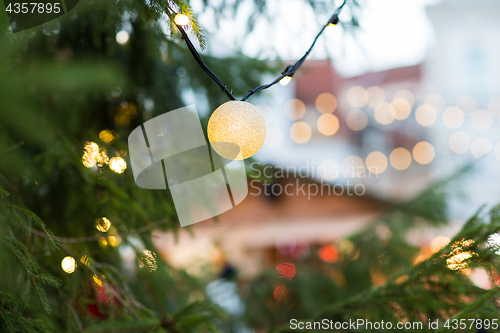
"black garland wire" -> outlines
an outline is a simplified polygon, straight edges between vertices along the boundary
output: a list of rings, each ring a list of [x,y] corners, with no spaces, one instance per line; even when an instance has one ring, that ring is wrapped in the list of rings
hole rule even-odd
[[[339,21],[339,16],[347,1],[348,0],[344,0],[342,4],[337,8],[329,20],[322,28],[316,36],[308,51],[293,65],[288,65],[278,78],[268,84],[263,85],[249,91],[240,101],[246,101],[249,97],[258,92],[273,86],[286,77],[292,77],[303,64],[315,45],[317,41],[326,28],[329,24],[337,25]],[[227,95],[229,99],[235,101],[236,99],[223,83],[208,67],[204,62],[189,38],[182,25],[176,24],[189,50],[197,62],[201,67],[221,88],[223,92]]]

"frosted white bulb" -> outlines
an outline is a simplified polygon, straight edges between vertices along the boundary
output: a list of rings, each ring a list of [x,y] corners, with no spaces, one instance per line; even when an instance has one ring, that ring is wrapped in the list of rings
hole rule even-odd
[[[209,121],[207,130],[209,140],[214,150],[223,157],[229,159],[245,159],[254,155],[262,146],[266,138],[266,125],[264,117],[258,109],[250,103],[241,101],[229,101],[218,107],[213,113]]]

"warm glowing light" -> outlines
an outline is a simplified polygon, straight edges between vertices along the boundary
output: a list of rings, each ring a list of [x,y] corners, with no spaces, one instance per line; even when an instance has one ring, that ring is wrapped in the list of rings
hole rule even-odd
[[[446,259],[447,267],[451,270],[460,270],[467,267],[469,262],[465,261],[473,257],[472,253],[468,251],[466,252],[461,252],[450,257]]]
[[[443,236],[436,236],[431,242],[430,246],[432,253],[436,253],[438,252],[446,246],[450,242],[450,238]]]
[[[90,257],[86,256],[88,255],[84,255],[80,258],[80,262],[85,265],[88,266],[89,266],[91,261]]]
[[[472,156],[478,159],[489,153],[493,148],[492,144],[488,139],[484,138],[478,138],[472,142],[471,149]]]
[[[210,118],[207,129],[208,137],[213,149],[220,155],[228,159],[246,159],[258,152],[264,143],[266,138],[266,126],[265,119],[257,108],[248,102],[238,101],[230,101],[221,105],[215,110]]]
[[[382,103],[375,108],[374,112],[374,116],[377,122],[378,122],[383,125],[387,125],[392,123],[394,120],[394,116],[393,116],[396,112],[396,111],[392,105],[388,103]]]
[[[286,263],[286,262],[276,266],[277,273],[279,278],[283,278],[289,280],[290,280],[295,276],[296,272],[296,268],[294,264],[292,263]]]
[[[334,245],[325,245],[320,248],[317,252],[319,258],[326,262],[331,263],[335,263],[339,257],[339,253],[337,249]]]
[[[339,163],[333,159],[324,159],[320,164],[318,168],[318,173],[323,180],[331,181],[336,179],[340,176],[341,172],[341,167]]]
[[[68,274],[70,274],[74,272],[76,270],[77,266],[76,262],[74,258],[70,256],[66,256],[61,262],[61,266],[64,272]]]
[[[396,98],[392,101],[391,105],[394,107],[391,109],[392,115],[396,120],[403,120],[407,118],[408,118],[411,113],[412,109],[412,106],[409,101],[404,98]]]
[[[407,100],[411,105],[412,107],[415,103],[415,99],[414,96],[410,91],[406,90],[400,90],[394,95],[393,99],[402,98]]]
[[[337,106],[337,102],[336,97],[331,94],[326,92],[319,95],[318,96],[315,101],[315,105],[317,110],[322,113],[332,113],[336,110]]]
[[[384,172],[387,168],[388,166],[388,161],[386,156],[382,152],[376,151],[371,153],[367,156],[367,157],[365,161],[366,167],[369,172],[373,174],[380,174]]]
[[[331,136],[335,134],[338,130],[339,128],[339,122],[338,118],[334,115],[332,114],[326,113],[321,115],[318,119],[317,124],[318,131],[322,134],[326,136]]]
[[[471,119],[471,123],[474,128],[479,131],[484,131],[488,130],[491,126],[493,122],[493,118],[490,112],[489,112],[485,110],[477,110],[472,113]]]
[[[447,266],[450,270],[459,270],[463,269],[467,267],[469,263],[468,259],[473,258],[471,257],[477,256],[477,253],[463,249],[468,248],[474,245],[475,241],[472,239],[462,240],[458,241],[451,245],[452,250],[449,254],[446,262]]]
[[[471,145],[471,140],[469,136],[469,135],[463,132],[457,132],[450,136],[449,143],[450,148],[454,153],[459,154],[463,154],[468,151]]]
[[[306,106],[305,105],[301,100],[297,99],[292,99],[286,103],[285,106],[284,111],[285,109],[285,115],[292,120],[298,120],[302,118],[305,114],[306,110]]]
[[[431,105],[429,104],[424,104],[420,106],[416,109],[415,115],[416,121],[421,125],[425,127],[430,126],[434,124],[437,118],[437,112],[435,108]]]
[[[356,109],[352,110],[347,114],[346,119],[347,126],[354,131],[360,131],[364,129],[367,126],[368,122],[368,116],[362,110]]]
[[[119,44],[123,44],[122,45],[127,43],[129,39],[129,33],[123,29],[116,34],[116,40]]]
[[[461,126],[464,120],[464,114],[462,110],[457,107],[449,107],[444,111],[442,116],[443,122],[448,128],[455,129]]]
[[[156,254],[153,252],[149,250],[145,250],[143,251],[143,255],[141,258],[142,263],[146,266],[149,271],[155,271],[158,267]]]
[[[477,103],[475,99],[473,97],[469,96],[462,96],[456,101],[456,106],[462,110],[465,114],[469,115],[474,111],[475,111],[477,107]]]
[[[114,141],[115,139],[115,137],[112,131],[110,130],[104,130],[100,132],[99,137],[102,141],[106,143],[110,143]]]
[[[442,111],[445,107],[446,105],[445,100],[440,94],[436,93],[432,93],[428,95],[427,95],[423,103],[433,106],[438,113]]]
[[[359,108],[363,107],[366,103],[365,96],[365,90],[363,87],[359,86],[353,86],[348,90],[347,95],[347,100],[350,105],[355,108]]]
[[[114,157],[110,159],[109,165],[110,169],[116,173],[120,174],[124,172],[125,171],[127,167],[127,163],[126,162],[123,158],[119,157]]]
[[[101,287],[103,286],[103,282],[97,275],[93,275],[93,281],[96,285],[97,287]],[[102,278],[106,278],[102,275],[101,276]]]
[[[299,144],[303,144],[309,141],[312,135],[312,131],[310,126],[306,123],[302,121],[293,124],[290,130],[290,135],[292,140]]]
[[[406,169],[411,165],[412,159],[410,152],[404,148],[395,148],[391,153],[389,157],[389,160],[392,167],[397,170],[401,171]]]
[[[284,137],[283,133],[280,128],[274,127],[268,127],[267,130],[266,136],[265,145],[271,148],[277,148],[282,144]]]
[[[109,164],[109,159],[107,155],[105,150],[101,148],[94,142],[86,142],[84,146],[84,153],[82,157],[82,162],[86,168],[90,168],[94,167],[97,163],[97,166],[101,167],[105,164]]]
[[[111,223],[109,219],[105,217],[103,217],[101,218],[96,220],[95,225],[96,225],[96,229],[101,232],[106,232],[110,229],[111,225]]]
[[[291,76],[286,76],[282,78],[279,82],[282,86],[286,86],[287,85],[291,82],[292,78]]]
[[[190,22],[190,21],[189,17],[183,14],[179,13],[177,15],[176,13],[174,20],[176,25],[184,26],[189,24]]]
[[[413,149],[413,159],[418,163],[424,165],[431,163],[435,156],[435,150],[432,144],[422,141],[424,142],[421,142],[417,143]]]
[[[356,156],[348,156],[344,161],[342,165],[343,174],[348,177],[351,178],[355,178],[362,177],[365,171],[364,164],[363,160],[360,157]]]
[[[365,93],[365,99],[368,105],[373,108],[386,101],[386,97],[385,93],[383,89],[377,86],[373,86],[369,88],[368,88]]]
[[[118,247],[121,243],[121,237],[116,235],[111,235],[109,236],[108,237],[108,242],[110,246],[114,247]]]

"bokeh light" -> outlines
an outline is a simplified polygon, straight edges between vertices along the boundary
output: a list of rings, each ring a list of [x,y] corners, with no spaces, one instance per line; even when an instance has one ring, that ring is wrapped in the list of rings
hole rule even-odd
[[[80,258],[80,262],[85,265],[88,266],[90,265],[91,261],[90,257],[86,256],[88,255],[84,255]]]
[[[310,126],[306,123],[302,121],[294,123],[291,127],[290,132],[291,139],[295,142],[299,144],[303,144],[309,141],[312,135],[312,131]]]
[[[402,98],[407,100],[411,105],[412,107],[415,103],[415,98],[413,94],[410,91],[406,90],[400,90],[394,95],[393,100],[398,98]]]
[[[435,150],[432,144],[431,144],[427,142],[423,141],[418,143],[417,143],[413,149],[413,159],[418,163],[424,165],[428,164],[432,162],[435,156]]]
[[[460,108],[456,107],[450,107],[446,109],[445,110],[442,115],[443,122],[445,126],[451,129],[455,129],[461,126],[464,120],[464,114],[462,110]]]
[[[420,125],[425,127],[430,126],[434,124],[437,118],[437,113],[436,108],[429,104],[424,104],[420,106],[419,106],[415,112],[415,116],[416,120]]]
[[[113,247],[118,247],[121,243],[122,241],[120,236],[114,235],[110,235],[107,240],[108,240],[109,245]]]
[[[444,97],[437,93],[431,93],[424,98],[424,103],[433,106],[437,113],[443,111],[446,105]]]
[[[453,134],[452,134],[449,140],[449,144],[450,148],[454,153],[458,154],[462,154],[466,153],[469,149],[471,145],[471,140],[469,135],[463,132],[457,132]]]
[[[317,110],[322,113],[332,113],[336,110],[337,106],[337,102],[336,97],[331,94],[326,92],[319,95],[318,96],[315,101],[315,105]]]
[[[346,121],[347,125],[351,130],[356,131],[360,131],[364,129],[368,124],[368,117],[364,111],[358,109],[354,109],[349,112],[346,117]]]
[[[97,145],[95,142],[86,142],[84,146],[84,153],[82,157],[82,162],[86,168],[91,168],[97,165],[97,166],[101,167],[105,164],[109,164],[109,158],[105,150]]]
[[[411,154],[407,149],[403,148],[395,148],[391,153],[389,157],[389,160],[392,167],[397,170],[400,171],[407,169],[411,164],[412,160]]]
[[[450,240],[451,239],[445,236],[437,236],[431,241],[430,246],[432,253],[437,253],[447,245],[449,244]]]
[[[349,104],[350,105],[355,108],[359,108],[363,107],[366,103],[365,96],[365,90],[363,87],[359,86],[353,86],[348,90],[347,95],[347,100]]]
[[[176,24],[182,26],[188,25],[190,22],[190,21],[189,17],[183,14],[179,13],[177,14],[176,14],[174,19],[175,23]]]
[[[278,148],[282,144],[284,137],[283,133],[280,128],[274,127],[269,127],[267,128],[265,145],[271,148]]]
[[[363,160],[360,157],[356,156],[348,156],[344,161],[342,165],[343,174],[348,177],[351,178],[355,178],[362,177],[365,171],[364,164]]]
[[[124,172],[126,170],[127,166],[127,164],[125,160],[121,157],[113,157],[109,162],[109,168],[116,173],[120,174]]]
[[[383,125],[387,125],[392,123],[394,120],[394,116],[393,116],[396,112],[394,108],[391,104],[387,103],[382,103],[375,108],[374,112],[374,116],[377,122],[378,122]]]
[[[489,153],[493,148],[492,142],[485,138],[478,138],[472,142],[471,149],[472,156],[478,159]]]
[[[365,161],[366,167],[369,172],[373,174],[380,174],[384,172],[387,168],[388,166],[388,161],[386,156],[382,152],[376,151],[371,153],[366,157]]]
[[[105,217],[104,217],[97,219],[95,222],[96,229],[101,232],[106,232],[110,229],[111,225],[111,223],[109,219]]]
[[[339,128],[339,122],[338,118],[334,115],[333,114],[325,113],[320,116],[317,121],[317,125],[318,131],[322,134],[326,136],[331,136],[335,134],[338,130]]]
[[[326,262],[330,263],[334,263],[338,260],[339,256],[339,252],[335,246],[333,245],[325,245],[318,249],[317,253],[319,258]]]
[[[102,141],[106,143],[110,143],[114,141],[115,140],[115,136],[111,130],[104,130],[100,132],[99,137]]]
[[[408,118],[411,113],[412,109],[412,106],[408,100],[404,98],[396,98],[392,101],[391,105],[394,107],[391,109],[392,115],[396,120],[403,120]]]
[[[123,29],[116,34],[116,40],[119,44],[123,44],[122,45],[127,43],[129,39],[129,33]]]
[[[73,257],[69,256],[66,256],[61,262],[61,266],[64,272],[68,274],[69,274],[73,273],[76,269],[77,266],[76,261]]]
[[[365,99],[368,105],[374,108],[380,104],[386,101],[386,96],[384,90],[380,87],[376,86],[372,86],[367,89],[365,93]]]
[[[472,113],[471,119],[471,123],[474,128],[479,131],[484,131],[488,130],[491,126],[493,122],[493,118],[490,112],[489,112],[485,110],[477,110]]]
[[[291,99],[285,104],[284,111],[286,116],[292,120],[298,120],[302,118],[305,114],[306,110],[306,106],[305,105],[301,100],[297,99]]]
[[[327,181],[331,181],[337,179],[340,175],[342,170],[340,165],[336,160],[332,159],[326,159],[322,161],[318,167],[318,173],[320,177]]]

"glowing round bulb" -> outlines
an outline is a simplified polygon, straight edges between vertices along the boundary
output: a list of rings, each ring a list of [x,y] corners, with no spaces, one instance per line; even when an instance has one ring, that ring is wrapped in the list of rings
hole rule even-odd
[[[175,17],[175,24],[182,26],[187,25],[188,25],[190,21],[188,17],[186,15],[178,13]]]
[[[287,84],[291,82],[292,78],[291,76],[286,76],[284,77],[279,81],[282,86],[286,86]]]
[[[62,269],[68,274],[69,274],[73,273],[76,269],[76,262],[74,258],[69,256],[67,256],[62,260],[61,265]]]
[[[215,110],[210,118],[207,129],[208,137],[213,149],[220,155],[225,158],[235,160],[245,159],[250,157],[260,150],[266,139],[266,125],[264,117],[258,109],[250,103],[241,101],[229,101],[220,106]]]

